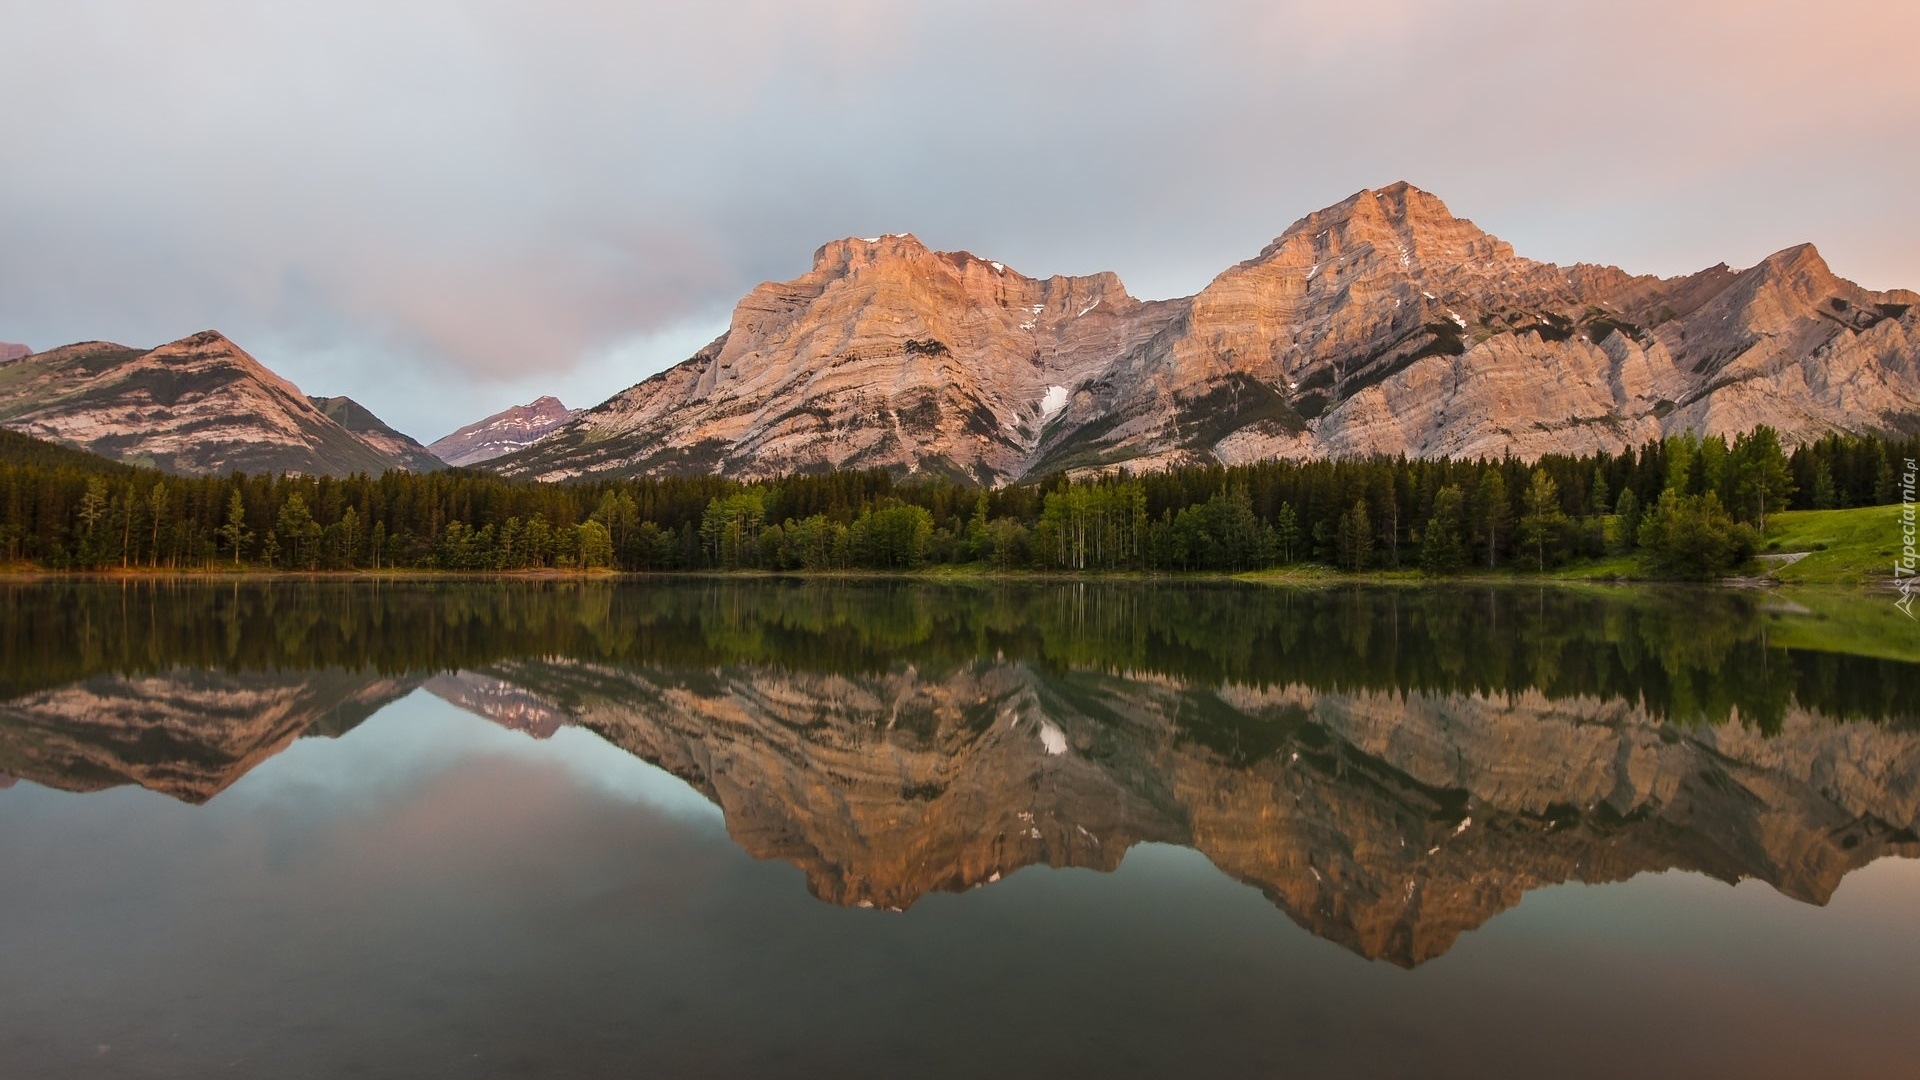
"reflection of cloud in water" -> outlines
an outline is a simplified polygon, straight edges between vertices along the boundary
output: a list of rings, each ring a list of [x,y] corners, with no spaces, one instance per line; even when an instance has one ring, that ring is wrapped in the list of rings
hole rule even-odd
[[[799,866],[813,894],[838,905],[906,910],[933,892],[967,890],[1033,864],[1112,871],[1141,842],[1190,846],[1315,933],[1366,956],[1419,965],[1536,888],[1564,881],[1607,882],[1678,867],[1733,881],[1755,876],[1795,899],[1824,904],[1847,873],[1883,854],[1920,854],[1920,732],[1790,712],[1768,733],[1739,724],[1675,728],[1626,703],[1520,694],[1497,697],[1238,687],[980,661],[932,675],[910,665],[887,673],[839,674],[751,664],[696,671],[617,667],[549,657],[508,662],[433,683],[495,721],[486,725],[431,694],[411,692],[337,740],[299,740],[221,798],[226,802],[290,806],[321,799],[363,815],[389,812],[458,774],[464,792],[514,761],[551,779],[483,795],[527,818],[558,784],[611,801],[719,824],[750,854]],[[46,727],[5,728],[13,760],[37,761],[39,782],[85,790],[133,780],[197,802],[302,730],[303,716],[279,707],[263,748],[247,752],[245,716],[180,724],[194,702],[222,693],[219,674],[201,672],[175,685],[165,678],[91,684],[95,697],[122,703],[91,739],[78,718],[51,745],[32,742]],[[270,701],[302,700],[303,675],[287,673],[275,693],[261,675],[242,680],[249,693]],[[336,711],[333,701],[364,699],[348,682],[313,700],[312,724]],[[114,749],[158,746],[162,757],[115,761]],[[159,717],[169,742],[140,736],[141,717]],[[435,828],[401,815],[388,828]],[[388,700],[395,683],[365,676]]]
[[[274,792],[298,788],[360,798],[395,798],[421,782],[421,776],[468,768],[487,758],[506,757],[561,770],[572,784],[621,803],[642,804],[688,818],[719,819],[718,808],[679,779],[611,745],[594,733],[577,727],[560,728],[549,738],[536,741],[521,731],[492,723],[476,725],[474,716],[426,692],[416,692],[387,706],[346,738],[324,747],[302,741],[259,769],[261,785],[238,788],[233,793],[272,797]],[[513,792],[500,792],[501,799],[512,799]]]
[[[1312,931],[1366,956],[1419,965],[1530,892],[1561,881],[1611,882],[1670,867],[1764,881],[1795,899],[1824,904],[1845,875],[1881,854],[1915,854],[1920,797],[1920,682],[1911,663],[1778,643],[1843,641],[1844,610],[1808,619],[1739,593],[1493,589],[1294,590],[1104,583],[1027,585],[701,581],[678,582],[170,583],[0,585],[12,649],[0,666],[0,772],[79,792],[133,784],[199,804],[260,768],[223,802],[392,806],[445,774],[522,761],[618,808],[661,807],[724,829],[749,854],[798,866],[813,894],[837,905],[904,909],[1039,865],[1110,871],[1143,842],[1189,846]]]
[[[1915,730],[1786,710],[1771,734],[1746,724],[1672,725],[1615,698],[1324,687],[984,658],[840,668],[775,661],[648,665],[539,653],[467,668],[461,682],[513,707],[505,728],[415,690],[416,676],[301,672],[87,677],[95,705],[49,727],[48,714],[0,701],[0,766],[36,780],[0,794],[0,865],[6,866],[0,1041],[22,1075],[211,1074],[240,1059],[264,1074],[448,1071],[776,1075],[802,1071],[1057,1075],[1075,1073],[1610,1075],[1711,1058],[1722,1072],[1894,1075],[1907,1059],[1896,1017],[1913,1006],[1915,861],[1870,859],[1914,849]],[[193,703],[231,692],[274,707],[198,713]],[[804,887],[838,904],[907,907],[885,918],[808,899]],[[364,723],[337,704],[388,700]],[[1351,954],[1423,964],[1416,976]],[[1552,884],[1632,879],[1603,889]],[[1071,750],[1049,754],[1049,726]]]

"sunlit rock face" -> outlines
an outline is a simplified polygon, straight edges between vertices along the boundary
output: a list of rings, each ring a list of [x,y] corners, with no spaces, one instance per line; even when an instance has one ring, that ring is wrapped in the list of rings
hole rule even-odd
[[[1920,423],[1920,294],[1868,291],[1834,275],[1810,245],[1789,248],[1742,272],[1722,266],[1667,280],[1600,266],[1560,267],[1523,258],[1427,193],[1404,183],[1364,192],[1299,220],[1256,257],[1227,270],[1194,297],[1151,303],[1131,298],[1113,274],[1035,279],[968,253],[932,252],[910,235],[843,240],[821,247],[808,274],[758,287],[737,306],[728,332],[692,358],[583,413],[536,445],[497,459],[491,466],[516,477],[711,472],[750,477],[821,468],[882,467],[1002,481],[1066,469],[1382,453],[1432,457],[1617,450],[1678,431],[1731,434],[1771,423],[1791,444],[1838,430],[1901,428]]]
[[[347,398],[310,398],[218,332],[206,331],[150,350],[102,342],[88,342],[56,348],[0,366],[0,426],[120,460],[186,474],[280,471],[339,476],[404,468],[420,471],[440,466],[422,447]]]
[[[727,333],[691,359],[586,412],[536,446],[493,463],[503,473],[559,478],[593,472],[643,473],[714,471],[762,476],[820,467],[906,467],[990,481],[1019,475],[1070,409],[1076,389],[1091,383],[1115,356],[1136,350],[1185,311],[1186,302],[1146,303],[1129,296],[1114,274],[1036,279],[968,253],[932,252],[911,235],[839,240],[816,251],[811,271],[789,282],[762,284],[739,303]]]

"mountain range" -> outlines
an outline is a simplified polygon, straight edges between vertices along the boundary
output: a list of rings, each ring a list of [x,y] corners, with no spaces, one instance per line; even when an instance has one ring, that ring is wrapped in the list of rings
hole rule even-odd
[[[1681,431],[1729,435],[1771,424],[1789,445],[1837,432],[1920,430],[1920,293],[1867,290],[1834,274],[1811,244],[1787,248],[1742,271],[1719,265],[1677,279],[1531,261],[1418,188],[1399,182],[1310,214],[1190,298],[1138,300],[1113,273],[1033,278],[966,252],[933,252],[910,234],[839,240],[819,248],[807,274],[755,287],[736,307],[727,331],[691,358],[581,412],[549,396],[484,418],[424,447],[348,398],[310,398],[212,330],[149,351],[94,341],[0,362],[0,425],[121,460],[187,473],[275,470],[329,474],[472,465],[527,479],[710,473],[752,478],[843,468],[881,468],[999,484],[1053,472],[1379,454],[1464,457],[1617,451]]]
[[[1834,275],[1811,245],[1788,248],[1740,272],[1722,265],[1670,280],[1590,264],[1563,267],[1526,259],[1425,192],[1405,183],[1358,194],[1299,220],[1255,257],[1226,270],[1194,297],[1150,302],[1131,297],[1114,274],[1037,279],[965,252],[934,252],[908,234],[827,243],[800,278],[757,286],[735,309],[728,331],[691,358],[586,411],[538,443],[490,463],[500,473],[554,480],[577,476],[712,472],[748,477],[852,467],[938,472],[994,483],[1065,470],[1385,453],[1427,457],[1613,451],[1683,430],[1730,434],[1770,423],[1791,444],[1836,431],[1910,430],[1920,423],[1920,294],[1869,291]]]
[[[84,342],[0,363],[0,426],[114,459],[189,474],[278,471],[320,475],[377,474],[392,468],[424,470],[442,467],[425,449],[347,397],[310,398],[218,332],[207,331],[149,350],[102,342]]]
[[[189,474],[276,471],[338,476],[401,469],[418,472],[476,464],[529,446],[577,415],[554,397],[544,397],[476,421],[424,448],[349,396],[308,396],[217,331],[206,331],[154,349],[137,349],[106,342],[84,342],[35,354],[23,346],[0,345],[0,426],[120,461]]]

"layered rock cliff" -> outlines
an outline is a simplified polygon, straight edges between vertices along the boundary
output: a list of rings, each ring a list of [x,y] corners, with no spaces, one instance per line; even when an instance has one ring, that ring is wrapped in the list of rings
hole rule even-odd
[[[589,472],[654,473],[681,471],[761,475],[823,467],[903,467],[938,470],[986,481],[1018,476],[1079,388],[1175,318],[1185,305],[1144,303],[1129,296],[1113,274],[1035,279],[967,253],[933,253],[910,235],[842,240],[816,251],[812,270],[791,282],[762,284],[740,302],[728,333],[695,356],[587,412],[531,448],[492,463],[504,473],[555,478]]]
[[[0,366],[0,426],[119,460],[190,474],[275,471],[333,475],[438,466],[411,441],[347,399],[310,399],[218,332],[206,331],[154,349],[136,349],[100,341],[57,348]],[[345,425],[326,409],[346,417]]]
[[[728,332],[690,359],[585,412],[534,446],[497,459],[491,467],[521,477],[712,472],[751,477],[798,470],[875,466],[1003,481],[1053,470],[1380,453],[1455,456],[1615,450],[1680,430],[1730,434],[1768,422],[1793,443],[1837,430],[1909,429],[1920,422],[1920,294],[1871,292],[1835,276],[1809,245],[1787,249],[1742,272],[1719,266],[1676,280],[1632,275],[1608,266],[1561,267],[1526,259],[1414,186],[1398,184],[1358,194],[1298,221],[1255,258],[1226,271],[1193,298],[1147,303],[1129,296],[1113,274],[1035,279],[967,253],[935,253],[908,235],[838,241],[819,249],[806,275],[757,287],[736,308]]]
[[[543,396],[528,404],[510,408],[463,427],[429,445],[426,449],[446,464],[457,466],[475,465],[530,446],[572,419],[579,411],[568,409],[558,398]]]

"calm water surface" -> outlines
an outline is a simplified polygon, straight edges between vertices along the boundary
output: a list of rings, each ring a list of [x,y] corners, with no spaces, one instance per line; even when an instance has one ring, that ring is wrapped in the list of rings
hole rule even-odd
[[[1883,617],[1877,597],[1463,589],[1314,591],[1112,584],[1009,586],[704,581],[607,583],[31,584],[0,588],[0,1076],[272,1076],[1920,1076],[1920,665],[1920,635]]]

